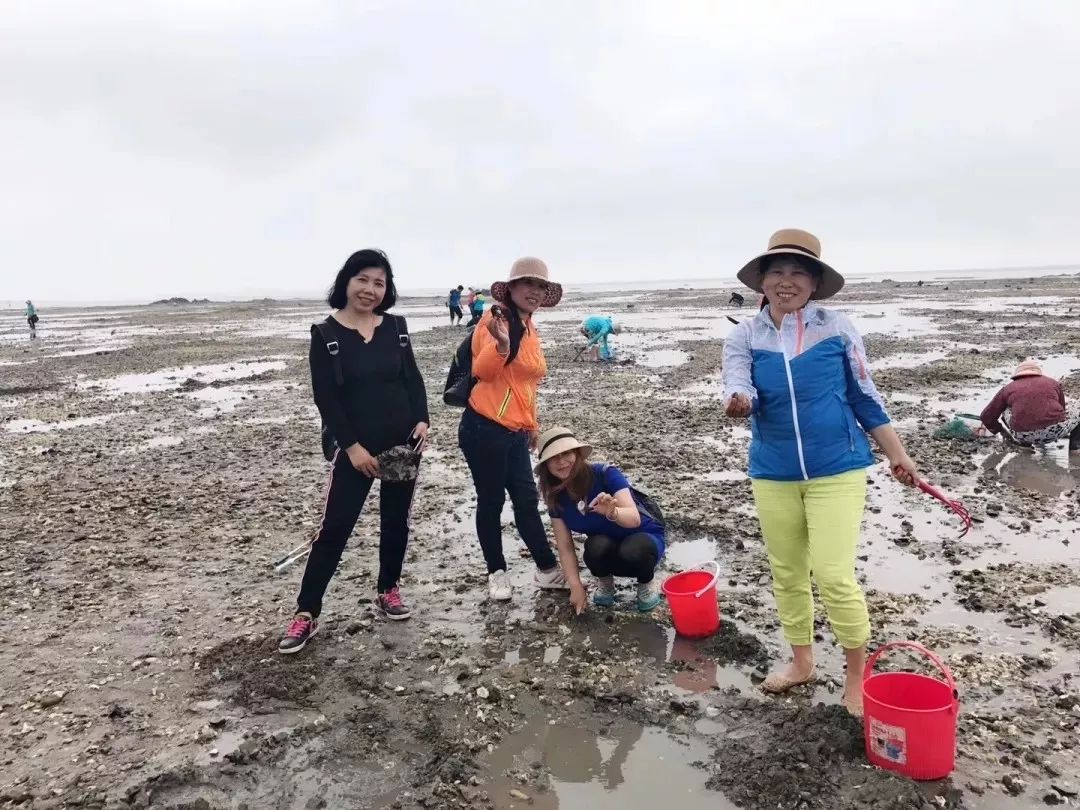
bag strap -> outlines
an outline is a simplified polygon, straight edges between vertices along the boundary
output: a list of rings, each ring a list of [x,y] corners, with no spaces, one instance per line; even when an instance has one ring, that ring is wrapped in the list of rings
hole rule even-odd
[[[392,316],[395,320],[397,326],[399,345],[400,347],[405,348],[410,347],[410,338],[405,321],[403,317],[396,314]]]
[[[331,357],[335,381],[336,385],[340,387],[344,385],[344,379],[339,355],[340,353],[340,345],[336,337],[328,320],[313,324],[313,328],[317,330],[324,342],[328,353]]]

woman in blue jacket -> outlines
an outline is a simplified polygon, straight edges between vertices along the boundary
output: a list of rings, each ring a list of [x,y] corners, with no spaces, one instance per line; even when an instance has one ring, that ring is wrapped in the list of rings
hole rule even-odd
[[[917,482],[917,471],[890,422],[882,400],[872,381],[862,339],[846,315],[815,304],[836,294],[845,282],[839,273],[820,260],[819,239],[804,231],[789,228],[773,234],[766,252],[750,261],[738,274],[739,280],[768,299],[756,317],[739,324],[725,341],[723,367],[725,412],[731,417],[750,418],[752,435],[748,470],[772,574],[778,614],[794,656],[789,667],[770,673],[762,688],[778,694],[814,679],[812,573],[834,633],[845,651],[847,674],[843,703],[853,714],[862,713],[861,681],[870,627],[866,604],[855,574],[855,558],[866,493],[866,469],[875,463],[866,434],[870,434],[888,458],[893,475],[908,486]]]

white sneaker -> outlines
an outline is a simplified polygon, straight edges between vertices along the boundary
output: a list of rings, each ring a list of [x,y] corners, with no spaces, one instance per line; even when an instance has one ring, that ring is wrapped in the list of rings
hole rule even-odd
[[[489,591],[489,598],[495,601],[510,601],[512,598],[512,589],[508,575],[506,570],[500,570],[488,575]]]
[[[536,570],[534,581],[540,589],[556,590],[569,590],[569,586],[560,568],[556,567],[546,572]]]

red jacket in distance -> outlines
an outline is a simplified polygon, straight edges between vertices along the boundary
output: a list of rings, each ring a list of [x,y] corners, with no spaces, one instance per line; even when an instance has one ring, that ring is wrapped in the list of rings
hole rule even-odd
[[[1026,432],[1039,430],[1066,420],[1065,399],[1062,387],[1058,381],[1045,375],[1018,377],[1001,389],[983,411],[980,417],[982,423],[993,433],[997,434],[1002,429],[999,420],[1006,408],[1010,411],[1009,425],[1013,432]]]

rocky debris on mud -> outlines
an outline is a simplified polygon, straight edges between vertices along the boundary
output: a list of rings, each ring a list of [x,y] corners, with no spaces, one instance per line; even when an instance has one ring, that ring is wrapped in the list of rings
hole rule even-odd
[[[952,572],[954,586],[960,597],[960,603],[970,610],[979,612],[988,611],[1004,613],[1006,624],[1013,627],[1025,627],[1035,624],[1043,628],[1052,639],[1071,649],[1080,650],[1080,611],[1069,613],[1051,610],[1038,596],[1055,587],[1080,585],[1080,571],[1074,566],[1064,564],[1034,565],[1011,562],[991,564],[986,567]]]
[[[945,785],[924,793],[917,784],[890,773],[869,767],[865,758],[862,726],[843,707],[818,704],[814,706],[780,705],[763,712],[761,704],[749,701],[720,715],[728,727],[725,737],[715,744],[713,761],[706,766],[709,772],[708,787],[720,790],[739,807],[755,810],[772,810],[776,808],[799,808],[828,810],[871,807],[914,809],[964,806],[957,791]]]
[[[674,636],[666,607],[645,616],[623,609],[571,617],[564,595],[535,594],[510,523],[505,528],[516,594],[510,606],[487,603],[484,564],[472,532],[472,489],[455,441],[458,412],[442,405],[435,390],[462,332],[446,327],[415,331],[414,349],[431,390],[432,420],[402,588],[417,614],[392,628],[370,610],[376,579],[377,510],[366,509],[330,589],[319,636],[299,656],[278,656],[275,641],[292,612],[301,565],[275,577],[271,562],[315,533],[326,470],[307,378],[305,322],[324,317],[322,306],[292,302],[85,312],[67,347],[83,354],[28,354],[24,347],[0,342],[5,381],[0,389],[0,501],[6,556],[0,563],[0,607],[12,629],[0,651],[0,796],[35,807],[151,806],[196,808],[421,807],[485,808],[507,803],[511,787],[541,804],[560,788],[538,768],[524,768],[507,787],[487,759],[530,722],[625,724],[691,737],[699,723],[736,758],[722,765],[731,790],[746,797],[754,773],[776,806],[814,806],[830,783],[838,785],[834,807],[877,806],[870,799],[915,800],[868,765],[831,709],[797,709],[799,699],[834,699],[843,665],[823,615],[815,622],[823,684],[788,700],[747,699],[753,682],[783,650],[765,553],[744,469],[750,430],[719,413],[722,342],[712,336],[727,294],[703,290],[641,295],[639,309],[672,315],[680,334],[626,332],[642,348],[681,348],[686,358],[671,368],[572,363],[578,321],[549,312],[542,326],[550,370],[539,400],[543,419],[570,425],[660,502],[671,521],[671,541],[660,577],[710,557],[720,562],[721,631],[714,639],[690,643]],[[1080,506],[1069,472],[1008,480],[1009,459],[994,444],[934,440],[932,434],[973,391],[991,395],[996,381],[984,375],[1033,351],[1074,352],[1080,329],[1037,308],[1023,312],[1024,344],[966,303],[1016,294],[974,283],[849,285],[838,305],[862,308],[871,361],[904,353],[945,352],[949,359],[875,375],[909,451],[929,479],[968,504],[980,523],[960,541],[953,516],[874,469],[860,561],[877,640],[914,637],[942,653],[962,681],[957,785],[1029,808],[1051,795],[1076,804],[1066,782],[1077,769],[1078,694],[1070,657],[1078,647],[1062,591],[1077,587],[1059,566],[1075,570]],[[773,771],[756,770],[749,754],[764,740],[797,740],[804,724],[821,765],[800,785],[767,776],[786,767],[802,777],[792,745],[759,756]],[[914,338],[875,333],[875,308],[895,307],[898,294],[937,330]],[[282,365],[234,383],[179,369],[217,363],[238,373],[256,357]],[[167,390],[110,391],[84,382],[169,373]],[[1080,279],[1026,281],[1025,293],[1079,303]],[[986,337],[977,351],[961,347],[975,327]],[[962,305],[954,310],[919,306],[919,297]],[[1009,797],[1006,775],[1026,784],[1018,798]],[[1080,396],[1080,373],[1064,380],[1069,396]],[[1040,564],[1024,559],[1037,542]]]

